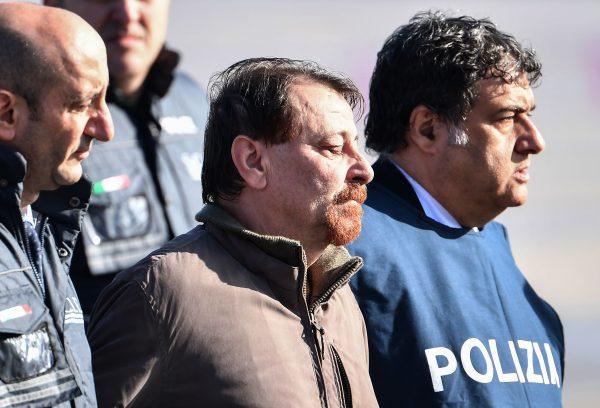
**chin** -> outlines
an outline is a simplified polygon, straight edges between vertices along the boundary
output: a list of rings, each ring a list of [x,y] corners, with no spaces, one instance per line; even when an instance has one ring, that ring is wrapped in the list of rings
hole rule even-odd
[[[78,168],[68,169],[68,171],[64,171],[57,170],[53,176],[53,180],[57,186],[57,188],[61,186],[67,186],[72,185],[76,183],[81,179],[82,175],[82,169],[79,165]]]
[[[361,221],[360,218],[354,219],[339,220],[328,225],[328,242],[336,246],[346,245],[358,238],[361,230]]]
[[[527,193],[525,192],[526,193],[522,194],[513,195],[509,198],[504,206],[505,207],[516,207],[521,206],[527,202]]]
[[[119,82],[122,82],[122,80],[130,78],[135,75],[143,69],[143,64],[140,57],[138,57],[134,51],[124,51],[119,54],[119,57],[114,57],[108,62],[110,74]]]

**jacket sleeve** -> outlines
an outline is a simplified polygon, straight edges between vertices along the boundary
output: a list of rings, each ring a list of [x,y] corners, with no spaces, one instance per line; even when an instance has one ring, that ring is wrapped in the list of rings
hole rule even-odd
[[[156,374],[160,351],[160,340],[159,329],[155,315],[144,289],[135,281],[122,282],[117,278],[103,291],[93,310],[88,331],[88,335],[92,352],[92,362],[99,408],[107,407],[135,405],[135,399],[152,400],[151,392],[157,392],[160,386],[151,387],[152,378]]]

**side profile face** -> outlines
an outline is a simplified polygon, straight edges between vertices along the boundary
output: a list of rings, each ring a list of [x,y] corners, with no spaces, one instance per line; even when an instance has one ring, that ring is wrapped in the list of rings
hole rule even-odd
[[[342,245],[355,239],[360,232],[362,212],[361,205],[366,198],[365,184],[372,180],[373,174],[371,167],[359,151],[357,143],[358,136],[351,108],[341,95],[326,86],[313,83],[299,83],[291,86],[290,93],[300,119],[301,133],[287,143],[269,146],[268,192],[271,196],[274,210],[273,214],[286,222],[289,237],[305,242],[316,241]]]
[[[89,155],[93,139],[108,141],[113,137],[113,127],[111,117],[105,102],[105,98],[108,82],[108,71],[106,65],[106,53],[102,43],[98,37],[96,42],[81,39],[88,47],[87,52],[74,55],[69,66],[70,76],[64,78],[64,82],[50,85],[39,104],[39,112],[36,118],[31,115],[24,122],[22,130],[15,140],[18,150],[27,158],[28,166],[25,182],[37,191],[54,189],[77,182],[82,176],[81,162]]]
[[[534,97],[525,74],[521,74],[510,84],[499,78],[484,79],[478,82],[478,96],[464,124],[464,128],[469,140],[465,146],[447,144],[438,162],[437,177],[439,186],[444,186],[440,192],[445,202],[450,203],[452,208],[466,208],[475,206],[495,216],[507,208],[524,204],[527,198],[527,185],[530,179],[529,170],[531,163],[531,155],[540,153],[546,147],[542,136],[532,121],[531,114],[535,107]]]
[[[56,4],[81,16],[98,31],[106,44],[108,55],[108,65],[111,76],[116,85],[127,93],[136,91],[142,84],[151,66],[155,60],[165,41],[170,0],[70,0],[54,1],[50,0],[45,2],[51,5]]]

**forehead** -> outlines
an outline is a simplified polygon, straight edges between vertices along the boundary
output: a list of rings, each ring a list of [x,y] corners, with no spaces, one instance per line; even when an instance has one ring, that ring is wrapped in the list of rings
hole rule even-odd
[[[487,110],[502,109],[511,107],[518,108],[528,111],[532,109],[535,105],[533,92],[526,75],[523,72],[512,81],[507,83],[503,78],[490,78],[480,80],[477,84],[477,96],[472,108],[472,112]]]
[[[304,133],[309,130],[313,133],[331,132],[332,133],[349,133],[351,137],[357,133],[352,110],[350,106],[344,98],[336,91],[324,85],[312,83],[301,83],[290,86],[290,98],[299,115]]]
[[[89,54],[81,53],[70,59],[69,64],[65,64],[65,68],[68,69],[69,74],[61,84],[57,85],[62,88],[64,95],[70,97],[92,96],[108,86],[109,76],[105,54]]]

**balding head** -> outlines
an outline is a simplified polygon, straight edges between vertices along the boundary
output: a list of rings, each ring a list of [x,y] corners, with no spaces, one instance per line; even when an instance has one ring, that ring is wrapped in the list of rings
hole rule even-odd
[[[1,3],[0,8],[0,114],[0,141],[23,155],[27,162],[27,170],[23,183],[22,206],[34,202],[40,191],[51,190],[77,182],[82,176],[81,163],[89,154],[93,140],[109,141],[113,134],[113,126],[105,100],[108,83],[108,72],[105,47],[99,35],[80,17],[65,10],[23,3]]]
[[[39,96],[50,85],[56,86],[63,83],[77,73],[72,71],[82,62],[88,59],[105,60],[106,52],[103,42],[93,28],[77,15],[64,10],[26,3],[0,3],[0,76],[0,88],[8,90],[24,98],[35,116],[38,112]]]

